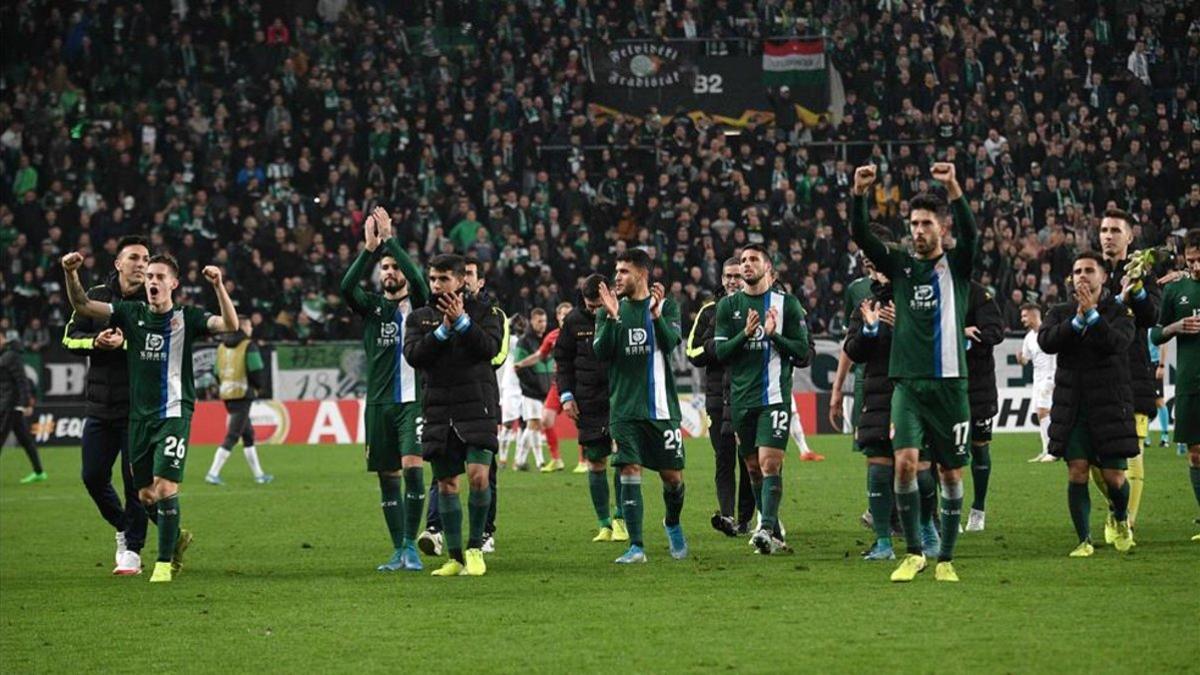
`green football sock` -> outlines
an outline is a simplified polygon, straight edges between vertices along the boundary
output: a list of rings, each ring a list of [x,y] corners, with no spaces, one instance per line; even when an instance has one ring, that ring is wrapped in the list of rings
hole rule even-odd
[[[953,483],[942,482],[941,515],[941,550],[939,556],[939,561],[949,561],[953,559],[953,553],[959,533],[964,497],[964,489],[963,484],[961,480]]]
[[[937,507],[937,489],[932,469],[926,469],[917,471],[917,482],[920,499],[919,516],[919,524],[924,528],[932,522],[934,512]]]
[[[392,541],[393,547],[397,549],[403,546],[405,535],[404,531],[405,515],[404,503],[401,499],[401,484],[399,476],[380,474],[379,479],[381,494],[381,506],[386,525]]]
[[[620,468],[613,466],[613,473],[612,485],[614,509],[613,510],[613,518],[618,519],[624,519],[624,513],[622,500],[621,479]]]
[[[458,494],[445,494],[439,491],[438,496],[438,508],[442,523],[445,545],[451,558],[464,563],[462,543],[462,514],[460,498]]]
[[[424,510],[425,488],[423,467],[412,467],[403,470],[405,487],[404,500],[405,511],[404,530],[404,537],[407,542],[414,542],[419,534],[422,514]]]
[[[664,524],[671,527],[678,525],[680,521],[679,517],[683,507],[685,494],[685,485],[681,480],[678,484],[663,483],[663,497],[665,508],[665,513]]]
[[[893,486],[894,476],[894,465],[868,464],[867,472],[868,507],[873,521],[873,527],[877,540],[886,540],[890,542],[891,530],[890,526],[894,500]]]
[[[1112,503],[1113,516],[1119,522],[1128,520],[1128,510],[1131,490],[1129,481],[1125,480],[1119,488],[1109,487],[1109,496]]]
[[[972,445],[971,450],[972,461],[971,466],[971,471],[973,482],[973,491],[974,495],[972,508],[979,511],[985,511],[985,506],[991,469],[990,444],[986,443],[981,445]]]
[[[762,528],[773,532],[778,521],[778,515],[782,492],[782,478],[778,475],[764,475],[761,486],[762,520]]]
[[[623,506],[623,511],[632,546],[644,547],[643,534],[643,501],[640,475],[621,475],[621,495]]]
[[[487,516],[491,503],[491,488],[486,486],[481,491],[471,490],[468,497],[469,513],[469,535],[467,548],[472,549],[482,548],[483,534],[487,521]]]
[[[1081,542],[1090,540],[1090,488],[1088,482],[1080,483],[1068,482],[1068,499],[1070,515],[1079,540]]]
[[[1190,480],[1198,504],[1200,504],[1200,467],[1194,466],[1190,466],[1189,469]]]
[[[898,480],[894,486],[896,501],[904,531],[908,553],[920,555],[923,551],[918,525],[920,510],[920,497],[917,479],[914,479],[904,484]]]
[[[157,561],[162,562],[170,562],[173,556],[180,529],[180,511],[178,494],[160,500],[156,505],[156,509],[158,516],[158,542],[159,546]]]
[[[610,515],[609,498],[610,500],[608,478],[605,470],[597,471],[588,471],[588,478],[589,492],[598,523],[600,527],[610,527],[612,520]]]

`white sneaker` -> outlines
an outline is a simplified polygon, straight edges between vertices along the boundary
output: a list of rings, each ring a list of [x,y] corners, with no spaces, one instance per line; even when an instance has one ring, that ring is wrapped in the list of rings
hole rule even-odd
[[[116,550],[114,556],[114,563],[119,567],[121,562],[122,556],[127,550],[126,538],[124,532],[116,532],[115,536],[116,544]]]
[[[1051,454],[1047,454],[1041,458],[1040,462],[1045,463],[1052,463],[1060,460],[1059,458]]]
[[[1043,462],[1048,455],[1047,453],[1042,452],[1028,460],[1027,459],[1027,463],[1036,463]]]
[[[136,551],[124,550],[120,556],[116,566],[111,573],[114,575],[125,576],[140,575],[142,572],[142,566],[140,556]]]
[[[422,553],[428,556],[441,556],[443,549],[443,536],[441,532],[432,532],[427,529],[422,531],[418,537],[417,544]]]
[[[487,534],[484,538],[481,548],[482,553],[493,553],[495,550],[495,539],[493,534]]]
[[[970,511],[967,524],[965,528],[966,532],[977,532],[984,531],[985,527],[985,512],[972,508]]]

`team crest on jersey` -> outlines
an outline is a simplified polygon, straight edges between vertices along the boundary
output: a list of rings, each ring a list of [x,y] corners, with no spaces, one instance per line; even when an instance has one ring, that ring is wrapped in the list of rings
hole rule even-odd
[[[740,310],[735,310],[732,315],[732,318],[736,320],[740,320],[742,318]]]
[[[1187,295],[1181,295],[1180,297],[1179,304],[1181,305],[1185,305],[1190,304],[1189,299]]]
[[[394,322],[381,324],[381,337],[386,338],[394,338],[398,333],[398,325]]]

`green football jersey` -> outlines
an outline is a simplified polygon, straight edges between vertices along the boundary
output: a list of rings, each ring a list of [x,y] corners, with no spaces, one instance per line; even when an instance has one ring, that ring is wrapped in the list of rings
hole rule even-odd
[[[406,321],[413,309],[423,306],[429,298],[429,287],[417,268],[395,239],[388,239],[379,253],[394,257],[407,282],[409,294],[404,300],[390,300],[382,294],[363,290],[361,283],[370,273],[372,254],[364,249],[359,254],[348,269],[342,281],[341,289],[349,307],[363,318],[363,345],[367,363],[367,404],[419,402],[420,387],[419,374],[403,356],[402,345]]]
[[[781,404],[791,405],[793,359],[802,359],[808,354],[808,334],[803,307],[795,296],[772,289],[763,294],[755,296],[742,291],[723,298],[717,303],[714,332],[717,357],[729,370],[731,404],[734,409],[743,410]],[[760,325],[752,337],[744,333],[750,310],[758,312]],[[767,336],[764,329],[768,311],[773,309],[778,314],[777,325],[772,335]]]
[[[918,258],[905,251],[890,249],[870,231],[868,207],[865,197],[854,196],[851,235],[879,270],[889,278],[893,289],[896,316],[889,362],[889,376],[894,379],[912,378],[945,379],[968,377],[963,336],[977,236],[975,220],[964,197],[951,202],[957,245],[935,260]]]
[[[632,300],[626,298],[619,301],[618,318],[611,318],[605,309],[598,310],[593,345],[597,357],[608,365],[610,401],[610,422],[645,420],[666,420],[679,421],[681,417],[673,372],[668,361],[670,352],[681,342],[680,312],[676,302],[665,298],[660,318],[651,319],[650,299]]]
[[[1189,277],[1175,281],[1165,286],[1160,307],[1159,324],[1151,330],[1151,338],[1157,345],[1166,342],[1162,337],[1162,328],[1189,316],[1200,316],[1200,282]],[[1176,391],[1180,393],[1200,393],[1200,334],[1181,334],[1176,336]]]
[[[195,400],[192,355],[194,339],[207,333],[207,322],[212,315],[197,306],[177,306],[162,314],[154,313],[148,305],[140,302],[116,301],[111,303],[111,323],[123,331],[128,365],[129,395],[129,419],[138,421],[187,417],[191,417]]]

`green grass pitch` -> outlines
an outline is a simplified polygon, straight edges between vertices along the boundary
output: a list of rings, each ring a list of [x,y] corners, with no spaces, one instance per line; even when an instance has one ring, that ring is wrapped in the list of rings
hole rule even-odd
[[[810,443],[829,460],[802,464],[789,454],[782,513],[796,554],[766,558],[754,555],[744,539],[726,539],[707,524],[715,504],[711,452],[705,440],[689,441],[685,525],[692,557],[679,563],[667,556],[658,479],[645,481],[648,564],[623,569],[612,564],[622,546],[588,542],[595,530],[584,476],[503,472],[497,549],[485,578],[434,579],[424,574],[375,572],[390,553],[374,477],[364,471],[362,449],[346,446],[262,448],[263,462],[277,482],[256,487],[238,452],[225,468],[225,488],[202,483],[213,447],[193,447],[181,500],[183,523],[197,534],[185,572],[172,585],[150,586],[147,575],[128,578],[111,577],[113,539],[78,480],[78,449],[45,449],[50,482],[29,487],[16,484],[29,468],[21,451],[9,448],[0,455],[0,671],[318,672],[463,671],[793,672],[914,670],[928,672],[1195,672],[1200,666],[1200,544],[1190,542],[1197,512],[1184,461],[1171,450],[1150,449],[1138,547],[1128,556],[1102,546],[1092,560],[1067,559],[1074,542],[1067,511],[1064,466],[1026,464],[1038,440],[1033,435],[1002,435],[993,444],[994,467],[986,533],[962,535],[956,561],[962,584],[936,584],[931,569],[907,586],[887,582],[892,565],[860,561],[870,535],[857,522],[866,500],[863,459],[849,452],[847,437],[815,437]],[[1100,498],[1093,496],[1093,524],[1102,541]],[[156,547],[153,528],[145,553],[151,561]],[[564,444],[570,468],[574,445]]]

